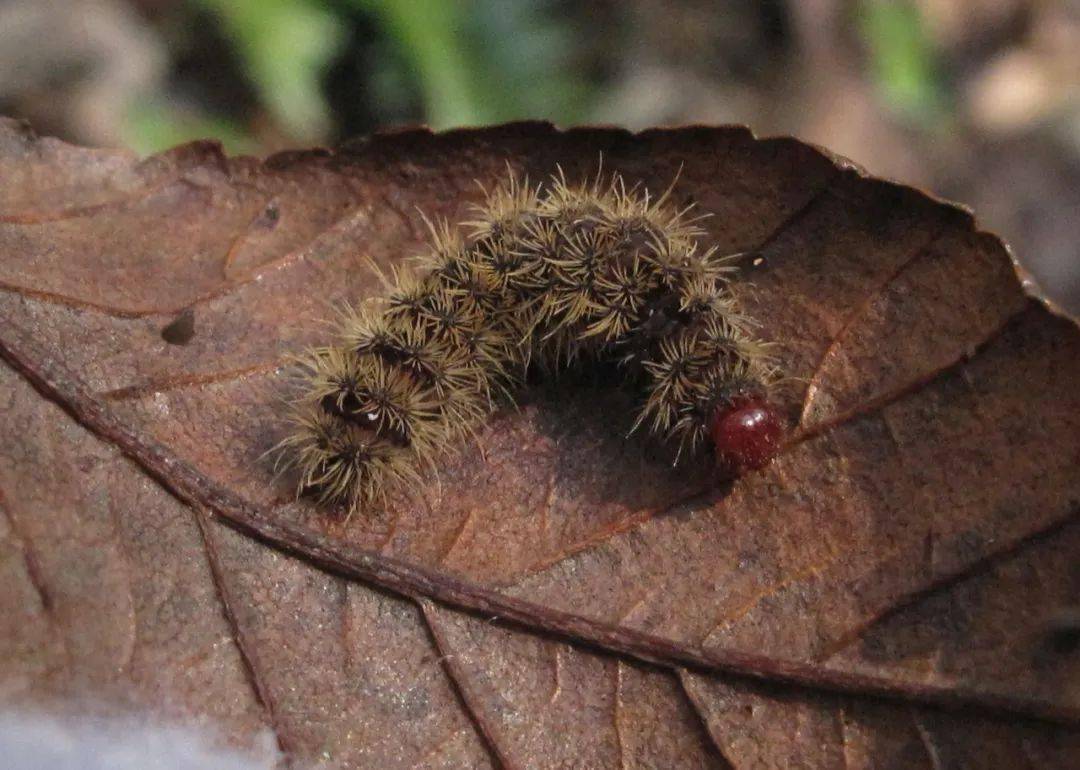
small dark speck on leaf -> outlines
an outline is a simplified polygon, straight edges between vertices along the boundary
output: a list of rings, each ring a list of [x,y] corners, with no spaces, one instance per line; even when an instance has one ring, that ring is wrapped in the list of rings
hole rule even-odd
[[[194,311],[189,308],[183,311],[171,322],[162,329],[161,335],[165,342],[174,345],[185,345],[195,336],[195,326]]]

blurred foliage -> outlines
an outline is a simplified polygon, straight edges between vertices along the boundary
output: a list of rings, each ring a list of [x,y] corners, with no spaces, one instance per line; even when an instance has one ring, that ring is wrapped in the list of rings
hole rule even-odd
[[[186,0],[192,15],[206,12],[230,44],[263,109],[271,116],[277,132],[296,145],[332,141],[341,124],[327,97],[326,81],[332,69],[348,72],[355,91],[349,98],[366,102],[370,125],[358,127],[363,131],[385,124],[422,121],[437,129],[541,116],[563,124],[582,120],[591,94],[589,84],[573,64],[579,42],[564,15],[558,15],[555,0]],[[145,152],[201,135],[220,136],[231,148],[246,149],[256,144],[233,119],[177,114],[163,104],[141,105],[132,113],[129,130],[133,147]]]
[[[465,44],[462,33],[466,6],[462,3],[444,0],[351,0],[358,8],[373,13],[388,36],[399,48],[400,58],[408,62],[412,77],[421,93],[427,120],[437,127],[466,125],[484,122],[482,101],[476,85],[481,62]]]
[[[298,140],[316,141],[326,136],[332,125],[330,110],[322,93],[321,78],[344,42],[345,30],[339,18],[323,3],[313,0],[194,0],[195,4],[213,13],[234,45],[248,76],[256,88],[263,103],[287,132]]]
[[[253,154],[258,152],[259,148],[251,136],[233,120],[198,113],[186,113],[159,99],[138,102],[129,109],[126,122],[126,144],[139,154],[146,155],[188,142],[209,137],[221,142],[225,150],[231,154]]]
[[[928,8],[967,12],[961,0],[835,0],[805,11],[786,0],[630,0],[579,5],[569,0],[180,0],[155,20],[175,61],[184,50],[193,64],[186,83],[173,72],[168,92],[133,109],[125,131],[128,144],[147,152],[207,134],[221,138],[232,150],[265,152],[284,147],[332,143],[385,126],[420,123],[439,129],[533,118],[564,125],[601,120],[636,126],[691,120],[720,121],[772,114],[755,99],[773,93],[792,74],[790,62],[815,50],[806,41],[830,34],[830,8],[841,14],[837,36],[822,47],[859,42],[835,57],[857,65],[859,78],[870,83],[892,122],[940,137],[963,119],[964,76],[947,49],[938,50],[941,20],[923,18]],[[809,75],[827,91],[830,75],[808,58]],[[802,16],[803,49],[782,32]],[[975,29],[972,40],[991,34]]]
[[[479,54],[481,65],[475,75],[474,87],[481,96],[482,122],[493,122],[530,118],[545,118],[564,125],[584,120],[598,85],[581,74],[583,66],[574,59],[583,42],[579,39],[580,29],[571,25],[568,16],[559,14],[553,3],[540,0],[476,0],[463,21],[463,40]]]
[[[948,105],[936,65],[933,46],[927,35],[919,10],[914,3],[903,0],[863,0],[858,7],[858,28],[869,50],[872,74],[883,94],[885,102],[902,115],[925,126],[931,126],[945,117]]]
[[[552,13],[551,4],[536,0],[353,0],[356,5],[371,12],[405,55],[412,76],[422,93],[425,119],[433,128],[484,124],[541,115],[560,122],[572,122],[579,116],[589,88],[568,66],[576,46],[571,30]]]

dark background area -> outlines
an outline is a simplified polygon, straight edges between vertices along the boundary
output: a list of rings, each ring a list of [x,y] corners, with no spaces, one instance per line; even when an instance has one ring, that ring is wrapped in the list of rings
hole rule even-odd
[[[691,123],[746,123],[760,135],[791,134],[852,158],[873,173],[922,187],[975,208],[982,226],[1004,236],[1051,297],[1080,312],[1080,4],[1074,0],[615,0],[587,3],[545,0],[0,0],[0,113],[25,118],[39,131],[90,146],[127,146],[147,154],[193,138],[218,137],[230,151],[261,154],[284,148],[326,144],[387,127],[423,122],[437,129],[537,117],[564,126],[581,123],[619,124],[630,128]]]

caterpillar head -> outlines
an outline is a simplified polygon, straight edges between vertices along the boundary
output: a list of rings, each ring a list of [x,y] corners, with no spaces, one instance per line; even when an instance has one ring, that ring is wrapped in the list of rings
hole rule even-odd
[[[764,396],[750,393],[735,395],[720,401],[714,409],[709,425],[709,434],[713,444],[717,465],[724,472],[737,475],[765,467],[779,452],[783,436],[783,422],[778,411]]]

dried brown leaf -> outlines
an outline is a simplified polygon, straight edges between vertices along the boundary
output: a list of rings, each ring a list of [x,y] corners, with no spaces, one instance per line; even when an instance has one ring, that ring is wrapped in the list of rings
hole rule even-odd
[[[790,139],[757,140],[742,128],[561,132],[539,123],[436,135],[419,131],[377,137],[337,150],[228,160],[214,144],[192,144],[140,162],[126,153],[75,149],[7,121],[0,131],[0,575],[0,679],[5,702],[24,708],[134,710],[205,723],[238,744],[269,728],[290,758],[349,767],[825,767],[1070,766],[1080,749],[1080,657],[1047,642],[1047,626],[1079,593],[1080,333],[1075,324],[1024,293],[1006,249],[962,211],[899,185],[868,178],[848,163]],[[605,165],[660,190],[683,168],[673,194],[712,213],[708,238],[723,251],[747,252],[745,306],[779,350],[790,384],[781,397],[797,439],[768,470],[710,490],[698,469],[674,472],[657,453],[620,435],[628,397],[594,383],[571,380],[532,390],[414,492],[344,526],[294,496],[263,455],[280,437],[281,361],[325,335],[331,304],[379,291],[368,259],[384,267],[419,250],[425,234],[417,210],[455,220],[507,163],[538,178],[560,164],[572,175],[591,170],[602,152]]]

